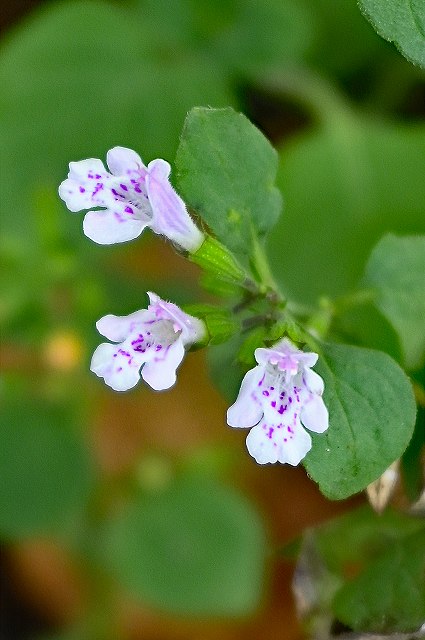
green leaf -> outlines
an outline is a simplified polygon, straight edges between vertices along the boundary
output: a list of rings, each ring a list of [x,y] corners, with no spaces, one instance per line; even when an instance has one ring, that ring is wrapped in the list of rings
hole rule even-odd
[[[375,303],[378,308],[396,330],[400,339],[407,368],[412,369],[418,369],[425,358],[425,236],[397,237],[393,235],[386,235],[373,250],[366,267],[365,278],[366,285],[375,289],[377,296]]]
[[[417,631],[425,619],[425,527],[419,531],[397,542],[375,560],[355,579],[344,586],[336,595],[333,607],[338,619],[357,631],[389,632],[400,631],[404,632]]]
[[[381,514],[376,514],[368,504],[362,506],[320,525],[316,530],[318,547],[321,555],[324,559],[329,570],[345,579],[348,575],[352,575],[353,567],[360,569],[364,567],[380,553],[384,551],[395,542],[423,528],[423,522],[419,519],[391,509],[386,510]]]
[[[385,39],[394,43],[403,55],[412,62],[425,68],[425,0],[389,0],[358,0],[359,7],[378,33]]]
[[[87,498],[92,485],[93,473],[88,454],[81,441],[72,429],[72,416],[63,407],[57,408],[36,401],[19,404],[9,404],[2,409],[2,426],[0,430],[0,466],[1,470],[0,497],[0,534],[7,538],[25,537],[49,531],[67,522],[75,511]]]
[[[399,366],[385,353],[346,345],[326,344],[316,369],[325,381],[324,401],[329,411],[330,422],[328,431],[320,435],[312,434],[313,445],[305,460],[305,466],[309,474],[319,485],[322,492],[331,499],[342,499],[362,490],[370,483],[379,477],[392,462],[400,457],[406,448],[412,435],[415,422],[416,410],[413,392],[408,379]]]
[[[282,150],[278,182],[285,199],[285,213],[279,220],[268,240],[271,262],[275,277],[289,297],[305,302],[313,302],[324,294],[334,298],[357,286],[371,250],[384,233],[391,232],[408,234],[425,233],[425,181],[422,173],[425,162],[425,127],[384,124],[369,121],[349,112],[343,115],[336,114],[331,126],[299,136],[286,144]]]
[[[188,205],[199,213],[218,238],[228,247],[241,256],[253,254],[253,234],[263,237],[276,221],[281,208],[281,196],[274,183],[277,166],[277,153],[258,129],[243,115],[227,109],[193,108],[187,116],[176,158],[179,190]]]
[[[248,614],[256,608],[261,598],[265,551],[265,537],[259,517],[243,497],[230,488],[225,488],[213,480],[196,475],[179,480],[163,492],[139,497],[122,512],[109,522],[101,543],[101,555],[104,564],[124,586],[147,603],[163,610],[186,615],[235,616]]]

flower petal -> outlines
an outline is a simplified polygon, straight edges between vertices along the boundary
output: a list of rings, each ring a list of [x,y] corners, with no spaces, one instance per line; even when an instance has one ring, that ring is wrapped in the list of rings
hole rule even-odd
[[[243,428],[250,427],[257,424],[261,419],[263,415],[263,410],[259,394],[258,393],[258,388],[264,378],[264,368],[259,365],[247,372],[242,381],[238,396],[234,404],[227,411],[227,424],[232,427]]]
[[[85,235],[95,242],[102,245],[107,245],[131,240],[139,236],[147,225],[148,222],[133,218],[131,216],[121,212],[122,207],[121,203],[117,203],[116,210],[109,209],[97,211],[89,211],[86,215],[83,222],[83,228]]]
[[[119,146],[116,146],[107,152],[107,163],[110,170],[113,175],[118,176],[130,175],[132,173],[144,167],[143,161],[137,153],[131,149]]]
[[[85,160],[69,162],[69,171],[68,178],[75,180],[80,181],[81,179],[94,182],[101,179],[108,177],[108,174],[102,161],[96,158],[83,159]]]
[[[97,347],[92,357],[90,369],[98,376],[103,378],[106,384],[116,391],[125,391],[135,386],[138,382],[140,378],[139,372],[142,362],[133,356],[131,356],[117,345],[113,345],[108,343],[103,343]]]
[[[160,390],[167,389],[174,385],[176,381],[176,370],[183,359],[185,352],[184,346],[180,338],[170,346],[163,347],[163,351],[156,352],[146,364],[142,367],[141,375],[147,384],[149,384],[155,390]]]
[[[283,463],[288,463],[295,466],[303,459],[311,447],[311,436],[300,426],[293,430],[290,436],[283,426],[269,425],[263,422],[252,428],[248,435],[246,440],[247,448],[251,456],[260,464],[274,463],[278,462]]]
[[[204,240],[204,236],[193,222],[187,211],[185,204],[172,187],[168,179],[170,171],[170,165],[163,160],[159,159],[149,162],[146,180],[146,188],[153,215],[151,227],[155,233],[162,234],[183,248],[192,252],[197,250]]]
[[[313,395],[311,399],[302,406],[301,411],[300,418],[305,427],[311,431],[318,433],[322,433],[328,429],[329,423],[329,418],[328,411],[321,396]]]
[[[111,314],[101,317],[96,323],[96,327],[100,334],[115,342],[121,342],[127,339],[133,331],[137,330],[137,326],[147,319],[148,312],[145,310],[140,310],[126,316],[118,316]]]
[[[69,163],[70,170],[67,179],[63,181],[59,187],[59,195],[65,202],[70,211],[75,212],[85,209],[89,209],[96,206],[105,206],[112,201],[111,194],[106,186],[111,177],[99,159],[87,159],[81,161]]]
[[[306,386],[309,391],[316,394],[322,395],[324,390],[324,382],[320,375],[314,371],[308,368],[306,368],[303,374],[303,379]]]

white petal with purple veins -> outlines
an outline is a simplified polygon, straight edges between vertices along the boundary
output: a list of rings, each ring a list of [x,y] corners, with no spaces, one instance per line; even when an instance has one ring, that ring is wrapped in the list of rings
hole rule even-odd
[[[236,402],[227,410],[227,421],[230,426],[240,428],[246,428],[257,424],[262,418],[264,411],[262,406],[260,389],[262,380],[264,379],[264,370],[262,366],[258,366],[253,369],[248,371],[241,383],[241,387]]]
[[[145,310],[141,310],[125,316],[118,316],[111,314],[106,315],[96,322],[96,327],[100,334],[104,336],[111,341],[118,342],[124,341],[129,335],[137,329],[146,318],[148,312]]]
[[[134,239],[140,235],[145,227],[148,226],[147,222],[137,219],[132,218],[128,215],[109,209],[106,210],[90,211],[86,214],[83,223],[83,229],[86,236],[98,244],[105,245],[128,241]]]
[[[262,423],[251,429],[246,440],[248,452],[253,456],[259,464],[276,463],[288,463],[295,466],[303,459],[311,447],[311,438],[307,432],[302,428],[294,429],[290,435],[282,426],[276,425],[269,425]]]
[[[103,378],[106,384],[116,391],[125,391],[135,386],[138,382],[140,378],[139,371],[141,366],[141,362],[127,351],[118,346],[107,343],[103,343],[97,347],[93,355],[90,368],[96,375]]]
[[[184,346],[179,338],[175,343],[169,346],[162,346],[161,350],[154,350],[155,355],[149,359],[143,367],[141,373],[143,379],[155,390],[161,390],[170,388],[176,383],[176,372],[177,368],[182,362],[185,352]]]

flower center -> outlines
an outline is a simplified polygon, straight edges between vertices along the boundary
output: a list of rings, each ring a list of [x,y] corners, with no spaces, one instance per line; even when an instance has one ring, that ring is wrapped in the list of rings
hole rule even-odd
[[[158,345],[170,345],[174,343],[178,338],[182,330],[176,330],[172,320],[164,319],[160,319],[155,321],[152,325],[150,330],[152,339],[152,342]]]

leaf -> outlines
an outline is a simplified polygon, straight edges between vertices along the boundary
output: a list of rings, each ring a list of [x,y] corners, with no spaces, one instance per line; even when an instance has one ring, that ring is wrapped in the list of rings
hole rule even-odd
[[[278,185],[285,197],[285,212],[268,238],[268,248],[275,277],[289,297],[305,302],[312,302],[322,295],[337,296],[357,286],[372,248],[385,233],[425,233],[425,181],[423,177],[425,162],[425,127],[373,123],[348,112],[342,117],[335,116],[331,126],[299,136],[286,144],[281,153],[281,162],[278,175]]]
[[[409,536],[418,532],[423,536],[424,524],[421,519],[389,509],[378,516],[367,504],[357,508],[312,529],[307,529],[297,543],[299,556],[294,576],[293,586],[301,619],[314,637],[323,635],[325,629],[329,629],[327,636],[334,637],[330,630],[338,626],[332,610],[332,605],[338,592],[345,589],[348,581],[361,574],[380,554],[387,553],[398,545],[400,541],[404,542]],[[285,548],[287,555],[295,548],[295,542]],[[377,599],[382,591],[377,587]],[[379,636],[382,640],[393,636]]]
[[[93,471],[87,452],[82,443],[72,429],[72,418],[63,407],[59,409],[35,401],[30,404],[23,402],[20,406],[10,403],[2,409],[2,427],[0,431],[0,468],[2,468],[0,490],[0,534],[8,539],[25,537],[49,531],[63,524],[87,498],[92,485]]]
[[[336,595],[333,606],[335,614],[341,621],[355,630],[362,631],[387,632],[401,631],[406,632],[418,630],[425,618],[425,527],[421,530],[395,543],[366,568],[358,577],[344,586]]]
[[[176,159],[179,190],[188,205],[197,211],[220,240],[239,255],[245,256],[253,253],[253,234],[263,237],[276,221],[281,209],[281,196],[274,183],[277,166],[277,153],[262,134],[245,116],[230,109],[211,109],[198,107],[191,110],[186,119]]]
[[[425,0],[389,0],[358,0],[359,7],[378,33],[385,39],[394,43],[403,55],[413,63],[425,67]]]
[[[325,381],[324,401],[329,411],[330,422],[328,431],[320,435],[312,434],[313,445],[305,460],[305,466],[309,474],[319,485],[322,492],[331,499],[342,499],[362,490],[370,483],[379,477],[392,462],[400,457],[406,448],[412,435],[415,422],[416,410],[412,387],[402,369],[385,353],[346,345],[326,344],[316,369]]]
[[[196,474],[177,481],[162,493],[140,496],[121,513],[109,522],[100,543],[100,553],[104,564],[124,586],[148,604],[170,612],[188,615],[221,616],[236,616],[248,614],[256,608],[261,597],[265,552],[265,539],[260,519],[250,505],[236,491]]]
[[[423,528],[423,524],[420,519],[389,509],[378,515],[369,505],[364,505],[333,519],[316,528],[318,548],[329,570],[345,578],[353,572],[353,567],[361,569],[365,566],[380,553],[402,538]]]
[[[376,292],[377,296],[375,303],[378,308],[396,330],[400,339],[404,355],[404,360],[408,369],[418,369],[425,359],[425,236],[398,237],[393,235],[386,235],[375,247],[366,266],[365,277],[365,285],[372,287]]]

